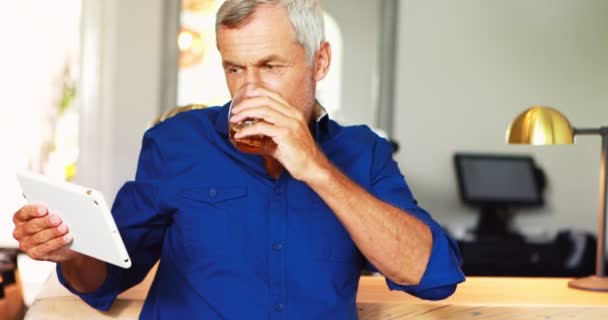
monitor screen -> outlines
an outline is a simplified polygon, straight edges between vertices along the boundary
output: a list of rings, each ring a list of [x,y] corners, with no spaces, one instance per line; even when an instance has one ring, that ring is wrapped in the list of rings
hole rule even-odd
[[[543,204],[541,185],[533,159],[528,156],[516,156],[469,154],[456,154],[454,158],[460,190],[461,199],[468,204],[494,207],[527,206],[538,206]]]

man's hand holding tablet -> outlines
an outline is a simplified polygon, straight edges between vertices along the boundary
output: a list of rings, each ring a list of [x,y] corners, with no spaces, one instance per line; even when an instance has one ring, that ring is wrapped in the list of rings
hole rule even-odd
[[[130,268],[131,262],[110,212],[101,194],[95,190],[60,181],[54,181],[38,175],[26,173],[17,175],[24,194],[29,203],[16,212],[13,217],[15,228],[12,235],[19,243],[19,248],[33,259],[59,263],[64,277],[72,288],[80,292],[92,292],[102,284],[107,274],[107,262],[125,268]]]

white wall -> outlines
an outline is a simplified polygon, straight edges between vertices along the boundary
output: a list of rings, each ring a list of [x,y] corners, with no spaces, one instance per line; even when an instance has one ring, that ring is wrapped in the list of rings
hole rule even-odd
[[[509,146],[504,143],[506,127],[516,115],[531,105],[552,105],[566,114],[576,127],[593,127],[608,124],[608,0],[573,1],[569,0],[403,0],[401,7],[400,41],[396,105],[396,137],[403,146],[397,158],[417,198],[441,222],[452,225],[471,225],[476,217],[472,209],[463,207],[458,197],[451,155],[457,151],[531,153],[548,175],[547,206],[536,214],[520,215],[516,223],[533,231],[580,228],[596,232],[600,139],[588,136],[578,137],[576,145],[543,147]]]
[[[361,123],[373,125],[375,121],[375,112],[377,101],[377,74],[378,44],[380,28],[380,7],[381,1],[351,0],[322,0],[322,8],[333,17],[342,31],[343,41],[342,47],[343,66],[342,64],[341,111],[332,116],[347,123]]]
[[[85,0],[83,17],[83,71],[81,89],[81,113],[82,117],[80,152],[76,181],[100,189],[111,204],[118,189],[125,181],[133,179],[143,133],[149,124],[158,114],[161,109],[162,58],[163,24],[163,0],[132,0],[128,1],[110,0],[103,1]]]

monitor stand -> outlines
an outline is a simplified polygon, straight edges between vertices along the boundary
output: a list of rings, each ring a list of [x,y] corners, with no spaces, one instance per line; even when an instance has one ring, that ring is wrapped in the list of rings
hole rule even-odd
[[[512,230],[511,227],[511,222],[515,212],[506,207],[482,207],[480,209],[478,221],[473,233],[477,240],[523,240],[523,237],[519,233]]]

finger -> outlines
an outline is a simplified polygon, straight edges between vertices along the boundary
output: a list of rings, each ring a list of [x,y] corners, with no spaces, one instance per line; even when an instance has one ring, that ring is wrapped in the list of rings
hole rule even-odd
[[[288,104],[285,104],[274,99],[268,96],[257,96],[242,100],[241,102],[234,106],[231,112],[234,116],[245,110],[250,108],[261,107],[266,107],[271,108],[283,114],[287,117],[293,118],[297,118],[299,111]]]
[[[60,236],[65,235],[68,231],[68,226],[63,222],[60,226],[48,228],[37,233],[31,236],[29,240],[30,247],[34,247],[38,245],[42,244]]]
[[[26,205],[17,211],[13,216],[13,221],[15,224],[20,223],[25,223],[34,218],[45,216],[48,212],[48,208],[43,205]]]
[[[22,241],[20,240],[28,235],[25,231],[24,226],[24,224],[19,224],[21,225],[16,225],[13,231],[13,237],[18,241]]]
[[[67,234],[60,236],[41,244],[30,249],[27,253],[31,258],[38,260],[47,260],[49,255],[58,250],[69,244],[73,239],[71,234],[67,232]]]
[[[66,224],[62,223],[59,226],[47,228],[35,233],[29,233],[23,230],[25,228],[18,228],[14,231],[13,235],[19,242],[20,249],[23,251],[26,251],[40,244],[55,238],[58,236],[66,234],[69,230]]]
[[[284,114],[266,106],[259,106],[242,110],[241,112],[232,116],[230,120],[231,123],[239,123],[249,118],[258,119],[262,119],[268,123],[273,124],[280,124],[290,120],[291,118],[286,117]]]
[[[258,135],[262,135],[267,136],[273,138],[279,137],[287,133],[289,131],[285,128],[278,127],[274,125],[262,122],[259,122],[255,124],[244,128],[235,134],[235,139],[240,139],[249,136]]]
[[[56,227],[62,224],[62,220],[58,215],[54,214],[49,214],[40,218],[36,218],[31,220],[23,226],[25,233],[31,235],[35,234],[41,231],[52,227]]]

